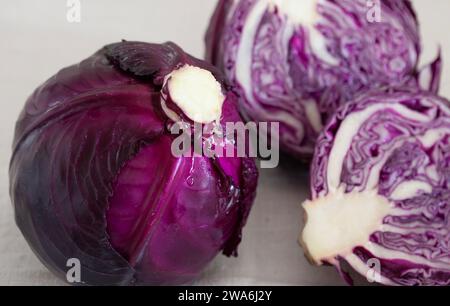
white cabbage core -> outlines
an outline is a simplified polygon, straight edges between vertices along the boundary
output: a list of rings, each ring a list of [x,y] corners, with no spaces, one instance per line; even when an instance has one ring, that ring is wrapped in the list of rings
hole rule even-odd
[[[316,7],[323,1],[321,0],[269,0],[269,9],[273,10],[276,8],[282,15],[287,16],[288,21],[295,27],[300,25],[307,29],[310,46],[315,55],[324,62],[333,65],[338,65],[337,59],[332,56],[328,51],[326,45],[327,43],[325,38],[316,28],[317,23],[322,19]]]
[[[321,264],[323,260],[332,262],[337,255],[341,255],[350,254],[355,246],[362,246],[366,244],[371,234],[382,228],[384,217],[388,215],[392,207],[391,203],[384,197],[379,195],[374,190],[362,192],[357,192],[345,193],[341,188],[337,191],[312,201],[306,201],[303,205],[306,215],[306,224],[301,237],[301,242],[304,246],[307,252],[308,257],[317,264]]]
[[[318,1],[319,0],[270,0],[272,6],[276,6],[282,14],[286,15],[291,21],[297,24],[301,24],[307,26],[312,26],[317,20],[318,16],[316,8]]]
[[[222,92],[221,86],[210,71],[193,66],[186,65],[171,73],[166,79],[166,83],[171,99],[183,112],[187,117],[195,122],[202,123],[208,123],[220,120],[223,105],[225,98]],[[164,112],[172,119],[178,117],[174,111],[169,109],[163,101],[162,105]]]

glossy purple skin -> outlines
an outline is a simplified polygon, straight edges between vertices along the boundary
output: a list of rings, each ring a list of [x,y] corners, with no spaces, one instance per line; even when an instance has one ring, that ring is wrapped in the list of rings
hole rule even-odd
[[[418,21],[410,0],[381,0],[382,22],[369,22],[367,18],[367,1],[340,1],[328,0],[320,2],[316,9],[321,19],[314,27],[325,39],[328,52],[338,64],[330,64],[315,54],[308,37],[311,33],[308,28],[301,24],[295,26],[292,35],[287,39],[283,39],[288,23],[279,10],[271,11],[267,10],[258,24],[254,44],[251,48],[251,93],[245,93],[245,84],[241,84],[237,76],[238,51],[246,25],[247,20],[257,4],[262,3],[257,0],[220,0],[210,22],[206,37],[206,59],[221,69],[240,96],[240,110],[248,121],[267,122],[280,122],[280,145],[283,150],[296,157],[307,160],[311,158],[320,129],[309,120],[307,105],[315,104],[321,121],[319,126],[324,126],[337,108],[366,90],[386,86],[408,85],[414,87],[422,87],[437,93],[439,86],[441,65],[440,58],[421,71],[417,69],[418,59],[421,53]],[[431,72],[429,77],[423,84],[420,80],[423,71]]]
[[[68,258],[78,258],[81,262],[81,280],[83,284],[98,285],[158,284],[176,284],[188,282],[197,277],[204,267],[221,251],[226,255],[237,255],[236,250],[255,195],[258,174],[253,158],[237,158],[173,157],[169,148],[174,137],[168,130],[169,120],[160,109],[161,89],[165,75],[185,64],[195,65],[211,71],[223,86],[226,98],[222,111],[221,124],[240,121],[234,94],[229,93],[220,73],[211,66],[186,54],[172,42],[161,45],[136,42],[123,42],[107,46],[79,64],[63,69],[37,89],[28,100],[17,122],[10,168],[10,192],[15,211],[16,222],[32,249],[46,266],[62,279],[66,279],[67,263]]]
[[[378,193],[388,199],[404,216],[388,215],[382,223],[389,226],[390,230],[374,232],[369,239],[376,247],[380,246],[385,249],[420,258],[422,262],[395,258],[387,258],[373,254],[363,246],[354,246],[353,252],[364,264],[374,258],[380,261],[381,275],[392,284],[401,285],[450,285],[450,225],[448,221],[450,217],[450,132],[430,147],[425,147],[418,137],[433,129],[450,129],[450,101],[430,93],[398,89],[394,91],[389,89],[366,94],[338,109],[319,137],[311,167],[310,179],[312,200],[327,195],[330,191],[327,185],[327,168],[334,141],[341,124],[350,114],[364,110],[381,102],[402,105],[410,110],[427,116],[430,121],[422,122],[408,119],[399,112],[386,109],[377,112],[359,128],[345,157],[340,182],[342,186],[346,186],[345,192],[358,191],[367,189],[367,180],[374,168],[375,163],[383,160],[377,184]],[[418,180],[432,185],[432,192],[424,192],[414,197],[400,200],[390,198],[393,191],[401,183]],[[436,177],[430,176],[423,172],[424,167],[435,167],[437,172]],[[352,280],[337,266],[347,280]],[[437,264],[445,265],[445,268],[436,268]],[[397,230],[406,231],[400,234]]]

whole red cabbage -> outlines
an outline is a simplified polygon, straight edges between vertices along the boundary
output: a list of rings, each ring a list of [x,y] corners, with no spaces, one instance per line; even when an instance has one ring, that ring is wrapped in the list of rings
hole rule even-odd
[[[379,1],[351,0],[220,0],[212,19],[206,37],[207,59],[224,71],[240,96],[241,111],[248,120],[280,123],[280,146],[286,151],[299,158],[309,159],[312,155],[317,136],[329,117],[333,114],[337,107],[351,99],[362,91],[387,85],[408,84],[413,87],[421,86],[436,92],[438,90],[441,66],[439,58],[420,74],[416,66],[421,52],[417,17],[409,0],[383,0]]]
[[[189,56],[173,43],[157,44],[125,41],[107,46],[80,63],[63,69],[37,89],[28,100],[17,122],[10,168],[10,190],[17,224],[31,247],[43,263],[58,276],[65,279],[68,259],[73,258],[79,259],[81,264],[81,283],[97,285],[140,284],[177,284],[192,280],[221,250],[226,255],[236,255],[236,249],[254,198],[258,173],[253,159],[232,157],[175,157],[171,152],[171,143],[175,136],[168,131],[172,122],[161,108],[162,93],[167,75],[185,65],[198,67],[212,73],[221,85],[224,96],[220,124],[241,121],[237,112],[235,95],[229,91],[219,72],[208,64]]]
[[[372,281],[390,285],[450,285],[450,102],[431,93],[417,92],[407,89],[397,89],[368,93],[340,108],[331,119],[318,139],[311,170],[311,200],[304,202],[306,224],[300,239],[309,258],[316,264],[333,264],[342,272],[345,263]]]

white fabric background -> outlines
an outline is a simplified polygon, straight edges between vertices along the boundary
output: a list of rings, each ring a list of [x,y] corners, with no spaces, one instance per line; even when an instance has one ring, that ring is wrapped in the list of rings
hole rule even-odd
[[[67,23],[66,18],[66,1],[56,0],[0,0],[0,240],[0,285],[58,285],[63,283],[55,278],[38,260],[31,251],[15,225],[8,189],[8,168],[15,120],[26,99],[37,86],[61,68],[86,58],[105,44],[125,39],[158,42],[175,41],[187,51],[200,58],[203,53],[203,35],[216,1],[212,0],[142,0],[119,1],[103,0],[82,0],[81,23]],[[296,242],[301,222],[300,204],[307,196],[307,178],[306,169],[285,160],[276,170],[262,170],[257,199],[248,224],[245,229],[239,257],[230,259],[219,255],[197,284],[250,285],[338,285],[344,284],[332,268],[318,268],[309,266]],[[435,55],[438,43],[442,45],[444,60],[450,60],[450,17],[450,0],[413,0],[421,22],[425,48],[424,60],[429,60]],[[450,64],[445,66],[442,94],[450,98]]]

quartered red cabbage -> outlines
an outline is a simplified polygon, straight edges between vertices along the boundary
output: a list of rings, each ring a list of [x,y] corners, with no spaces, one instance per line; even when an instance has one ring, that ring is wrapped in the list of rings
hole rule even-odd
[[[280,146],[286,151],[300,158],[310,158],[319,132],[337,107],[357,95],[360,91],[387,85],[409,84],[414,87],[419,86],[437,92],[441,66],[439,58],[420,74],[417,67],[420,50],[420,40],[417,18],[409,0],[383,0],[379,1],[351,0],[220,0],[210,24],[206,38],[207,59],[224,71],[240,96],[241,110],[247,120],[280,123]]]
[[[48,268],[62,278],[66,278],[68,259],[75,258],[81,262],[81,282],[85,284],[104,285],[133,284],[175,284],[187,282],[198,276],[204,267],[221,251],[226,255],[236,255],[236,250],[254,198],[258,173],[253,159],[233,157],[178,157],[171,153],[171,145],[175,136],[169,130],[177,119],[186,124],[240,122],[235,95],[229,91],[220,73],[210,65],[188,55],[173,43],[153,44],[138,42],[122,42],[109,45],[80,63],[62,70],[37,89],[29,99],[17,122],[10,171],[10,191],[15,211],[16,222],[35,253]]]
[[[450,285],[450,102],[431,93],[420,93],[409,90],[393,90],[364,95],[340,108],[327,125],[318,139],[311,170],[311,199],[303,203],[306,223],[300,240],[308,257],[317,265],[326,264],[335,265],[342,273],[344,263],[371,280],[388,285]]]

